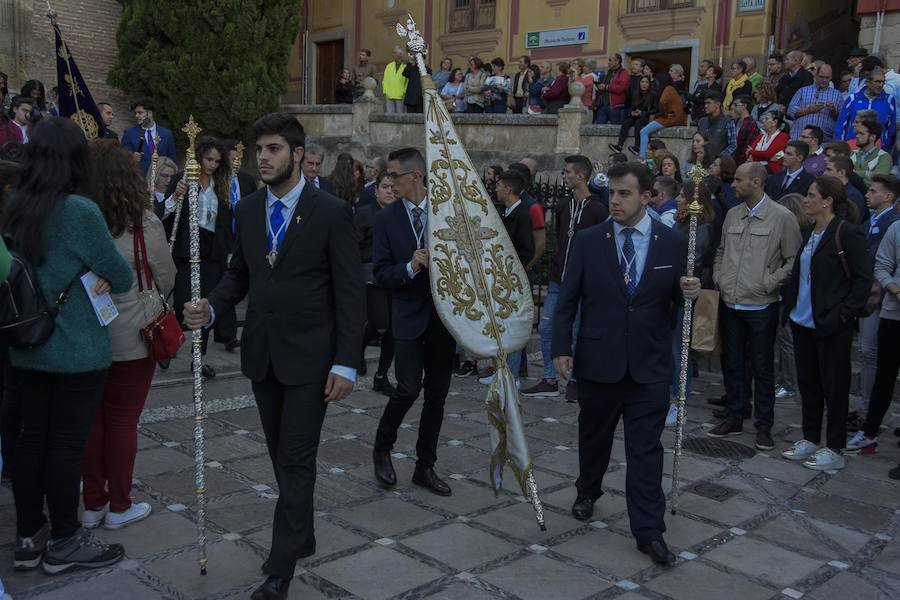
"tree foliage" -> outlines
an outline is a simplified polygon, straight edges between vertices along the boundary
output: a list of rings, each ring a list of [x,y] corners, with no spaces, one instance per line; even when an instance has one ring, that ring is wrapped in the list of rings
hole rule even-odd
[[[280,95],[286,89],[289,54],[297,34],[300,0],[125,0],[117,34],[118,58],[108,77],[109,83],[134,96],[150,96],[154,98],[156,119],[182,136],[180,129],[191,113],[205,133],[241,138],[249,126],[261,115],[278,109]]]

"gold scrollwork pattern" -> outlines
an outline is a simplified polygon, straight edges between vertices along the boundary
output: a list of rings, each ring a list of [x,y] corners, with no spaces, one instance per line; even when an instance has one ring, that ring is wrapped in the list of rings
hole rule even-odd
[[[432,260],[438,267],[440,274],[436,282],[437,291],[443,301],[450,297],[454,315],[464,315],[472,321],[480,321],[485,314],[475,305],[478,298],[474,288],[469,283],[469,277],[470,271],[463,261],[461,256],[445,243],[435,245],[435,249],[443,256],[433,256]]]
[[[518,303],[514,298],[524,293],[522,281],[515,269],[516,256],[509,253],[503,254],[503,246],[495,243],[491,245],[489,254],[486,258],[487,266],[484,272],[492,278],[491,291],[491,297],[498,306],[496,316],[506,319],[518,309]]]

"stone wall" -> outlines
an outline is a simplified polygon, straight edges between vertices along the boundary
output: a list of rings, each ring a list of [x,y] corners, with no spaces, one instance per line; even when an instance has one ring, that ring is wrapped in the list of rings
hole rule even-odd
[[[460,138],[476,167],[480,170],[491,164],[507,165],[529,156],[537,159],[541,173],[557,176],[562,169],[564,156],[583,153],[594,162],[607,160],[610,154],[608,144],[615,142],[619,126],[590,124],[588,113],[578,108],[564,108],[559,115],[453,114],[452,118]],[[283,110],[295,115],[303,125],[311,141],[325,148],[324,172],[330,172],[337,154],[346,151],[362,162],[368,157],[385,156],[394,149],[411,145],[424,150],[424,127],[422,114],[385,114],[378,103],[358,102],[352,105],[283,105]],[[686,158],[694,128],[677,127],[662,130],[657,135],[679,159]]]
[[[119,0],[50,0],[58,14],[58,24],[96,102],[106,101],[113,105],[116,118],[113,128],[120,133],[126,127],[132,124],[128,100],[122,92],[107,83],[106,76],[115,61],[117,50],[116,35],[122,8]],[[0,0],[0,70],[10,75],[10,89],[19,90],[24,82],[30,79],[40,79],[48,91],[57,83],[54,34],[46,16],[47,0]]]
[[[900,43],[896,43],[900,36],[900,12],[885,12],[879,52],[885,56],[887,67],[897,70],[900,66]],[[875,33],[875,14],[866,14],[861,17],[860,31],[858,41],[860,46],[871,50],[873,46]]]

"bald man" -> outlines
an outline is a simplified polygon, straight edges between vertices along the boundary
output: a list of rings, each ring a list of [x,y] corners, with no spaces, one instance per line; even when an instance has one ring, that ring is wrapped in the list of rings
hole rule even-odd
[[[777,101],[781,106],[783,111],[786,110],[794,96],[800,88],[813,84],[813,74],[802,67],[803,56],[803,52],[797,50],[793,50],[786,55],[784,59],[784,64],[786,72],[781,78],[776,88]]]

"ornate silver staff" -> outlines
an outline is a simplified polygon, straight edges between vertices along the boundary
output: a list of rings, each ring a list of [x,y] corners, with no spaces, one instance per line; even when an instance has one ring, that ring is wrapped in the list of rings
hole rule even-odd
[[[202,339],[202,331],[198,329],[192,332],[192,359],[194,418],[195,474],[197,505],[198,562],[200,567],[201,575],[205,575],[207,562],[206,549],[205,476],[204,467],[204,431],[203,427],[204,413],[202,393],[202,355],[201,351]],[[201,130],[191,115],[187,124],[182,130],[187,134],[189,141],[184,175],[188,188],[191,302],[195,305],[201,298],[198,207],[200,167],[195,155],[195,140]]]
[[[671,514],[676,514],[678,506],[678,490],[680,463],[686,416],[687,375],[688,374],[692,324],[693,301],[684,297],[682,329],[682,339],[681,358],[679,378],[679,395],[676,400],[677,416],[672,479],[671,508]],[[687,207],[690,218],[686,275],[693,278],[696,258],[696,249],[698,217],[702,210],[700,202],[700,186],[708,172],[697,164],[691,174],[691,179],[694,185],[693,199]]]
[[[154,137],[154,149],[151,158],[151,162],[148,179],[148,187],[151,203],[155,204],[156,183],[158,170],[158,163],[159,159],[158,148],[160,140],[158,133]]]

